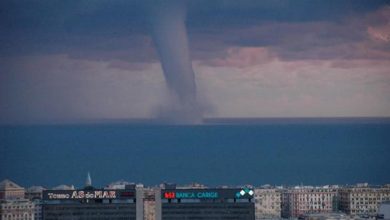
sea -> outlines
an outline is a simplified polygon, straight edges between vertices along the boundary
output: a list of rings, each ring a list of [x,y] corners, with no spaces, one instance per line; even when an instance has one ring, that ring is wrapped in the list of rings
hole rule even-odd
[[[94,186],[102,187],[112,182],[120,180],[154,186],[164,182],[181,184],[200,183],[210,186],[225,186],[249,185],[258,186],[266,184],[291,186],[296,185],[341,185],[361,183],[367,183],[375,185],[390,183],[390,118],[375,118],[337,119],[226,119],[210,120],[198,125],[171,125],[167,124],[118,121],[112,122],[27,125],[0,125],[0,180],[9,179],[25,187],[40,185],[48,188],[63,184],[83,187],[88,172],[90,172]]]

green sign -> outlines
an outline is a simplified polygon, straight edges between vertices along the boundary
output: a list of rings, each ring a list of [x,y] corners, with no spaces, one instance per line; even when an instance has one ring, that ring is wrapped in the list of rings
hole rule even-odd
[[[176,192],[176,198],[179,199],[189,199],[193,198],[196,199],[209,198],[213,199],[214,198],[218,198],[218,192]]]

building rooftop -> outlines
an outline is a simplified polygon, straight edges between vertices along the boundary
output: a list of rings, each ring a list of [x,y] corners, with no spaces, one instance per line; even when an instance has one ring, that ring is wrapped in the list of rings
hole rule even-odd
[[[42,192],[43,190],[47,190],[43,187],[41,186],[32,186],[28,188],[27,191],[28,192]]]
[[[0,190],[4,191],[7,190],[23,190],[25,189],[12,181],[7,179],[6,179],[1,182],[0,183]]]
[[[75,189],[73,185],[71,186],[66,185],[62,184],[64,185],[60,185],[52,188],[54,189],[52,190],[74,190]]]

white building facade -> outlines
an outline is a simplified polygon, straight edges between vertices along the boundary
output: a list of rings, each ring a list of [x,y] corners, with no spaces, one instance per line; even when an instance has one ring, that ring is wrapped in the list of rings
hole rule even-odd
[[[29,200],[25,198],[25,192],[26,192],[24,188],[9,180],[5,180],[0,183],[0,220],[35,220],[35,204]]]
[[[35,218],[35,204],[32,202],[26,199],[17,199],[13,200],[3,200],[0,204],[0,219],[3,220],[34,220]]]

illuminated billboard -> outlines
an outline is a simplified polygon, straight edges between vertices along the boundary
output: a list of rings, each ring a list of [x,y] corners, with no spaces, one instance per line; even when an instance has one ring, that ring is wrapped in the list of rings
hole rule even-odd
[[[166,199],[249,199],[253,198],[254,192],[252,189],[246,188],[239,188],[237,189],[184,189],[162,190],[161,193],[161,198]]]
[[[43,191],[43,199],[46,200],[73,200],[94,199],[131,199],[135,198],[135,191],[133,190],[47,190]]]

